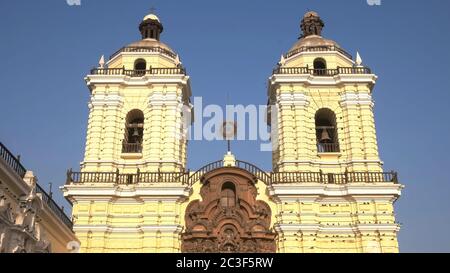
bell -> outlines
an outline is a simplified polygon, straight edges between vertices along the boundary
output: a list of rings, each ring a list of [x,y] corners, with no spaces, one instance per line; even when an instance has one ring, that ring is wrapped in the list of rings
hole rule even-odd
[[[135,137],[139,137],[139,133],[137,128],[134,128],[134,131],[132,136]]]
[[[328,142],[332,140],[330,137],[329,133],[328,133],[327,129],[323,129],[321,135],[320,141],[321,143],[326,142]]]

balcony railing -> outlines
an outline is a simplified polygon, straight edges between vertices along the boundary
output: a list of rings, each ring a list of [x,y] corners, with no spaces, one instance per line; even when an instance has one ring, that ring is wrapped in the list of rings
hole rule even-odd
[[[311,69],[308,67],[279,67],[273,70],[273,74],[290,74],[309,75],[327,77],[331,77],[336,75],[345,74],[371,74],[370,68],[364,67],[339,67],[335,69]]]
[[[201,169],[190,176],[188,172],[154,172],[127,174],[120,174],[117,172],[76,172],[68,171],[66,184],[75,183],[101,183],[119,185],[123,185],[143,183],[180,183],[186,185],[191,185],[197,181],[205,174],[215,169],[224,167],[219,167],[219,160],[212,165],[208,164],[206,168]],[[311,183],[334,184],[365,183],[398,183],[398,176],[396,172],[347,172],[338,174],[318,172],[278,172],[266,173],[259,169],[253,170],[256,174],[255,176],[266,184],[297,183]],[[240,163],[236,167],[241,168]]]
[[[254,165],[244,161],[236,160],[236,164],[234,167],[246,170],[251,173],[259,180],[268,185],[284,183],[313,183],[336,184],[361,183],[381,183],[385,182],[398,183],[398,176],[396,172],[346,172],[337,174],[333,173],[313,172],[266,172]],[[119,184],[156,183],[181,183],[187,185],[191,185],[201,179],[205,174],[220,168],[228,168],[223,164],[223,160],[219,160],[208,164],[199,169],[195,173],[185,172],[142,172],[138,171],[132,174],[121,174],[118,170],[115,172],[74,172],[70,169],[67,173],[67,184],[74,183],[96,183]]]
[[[254,175],[260,180],[267,184],[270,183],[271,179],[270,174],[269,174],[256,166],[250,163],[244,161],[236,160],[236,167],[246,170]]]
[[[337,46],[304,46],[306,47],[301,47],[287,53],[287,54],[283,57],[288,58],[302,52],[317,52],[332,51],[336,51],[342,54],[347,57],[347,58],[352,59],[352,56],[344,50],[341,48]]]
[[[110,59],[112,59],[118,55],[123,52],[136,52],[141,53],[156,52],[161,53],[170,57],[174,59],[176,58],[176,54],[166,49],[159,47],[123,47],[112,55],[111,54]]]
[[[340,152],[340,148],[339,143],[318,143],[317,146],[317,152],[320,153],[338,153]]]
[[[142,144],[140,143],[128,143],[124,142],[123,144],[122,142],[122,153],[142,153]]]
[[[24,178],[26,172],[26,168],[22,165],[17,157],[15,157],[0,141],[0,156],[13,171],[22,178]]]
[[[91,75],[123,75],[133,77],[141,77],[147,75],[186,75],[185,68],[181,67],[176,67],[174,68],[150,68],[146,70],[127,70],[123,68],[93,68],[90,72]]]
[[[129,184],[146,183],[178,183],[187,184],[188,182],[189,174],[184,172],[139,172],[132,174],[122,174],[118,172],[72,172],[70,169],[67,174],[67,184],[72,183],[101,183],[120,184],[125,185]]]
[[[71,220],[65,213],[62,208],[60,208],[54,200],[48,195],[46,191],[41,188],[37,183],[36,185],[36,193],[41,193],[42,195],[43,202],[47,204],[48,206],[61,221],[68,227],[72,230],[73,224]]]
[[[294,183],[312,183],[335,184],[363,183],[378,183],[389,182],[398,183],[398,176],[396,172],[348,172],[340,174],[325,173],[319,172],[280,172],[278,173],[272,173],[271,180],[271,184]]]

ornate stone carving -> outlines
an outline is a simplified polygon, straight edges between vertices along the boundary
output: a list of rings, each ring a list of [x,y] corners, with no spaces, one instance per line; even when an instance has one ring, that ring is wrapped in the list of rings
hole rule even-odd
[[[226,167],[212,171],[204,176],[202,181],[203,185],[200,191],[203,201],[195,200],[187,206],[185,217],[186,229],[182,236],[182,252],[241,252],[264,253],[276,251],[275,234],[270,230],[271,210],[266,202],[256,200],[257,192],[255,185],[256,180],[253,175],[242,169]]]
[[[7,196],[1,188],[0,191],[0,253],[48,253],[51,249],[51,245],[44,233],[37,222],[37,216],[43,207],[41,196],[35,192],[35,184],[31,184],[32,188],[28,194],[21,197],[15,209],[11,205],[14,200],[8,200]]]

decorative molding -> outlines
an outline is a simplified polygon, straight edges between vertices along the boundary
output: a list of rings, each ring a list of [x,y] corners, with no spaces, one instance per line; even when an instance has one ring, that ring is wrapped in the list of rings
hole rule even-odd
[[[372,164],[370,163],[384,165],[384,162],[379,160],[352,160],[332,161],[324,161],[304,160],[285,160],[277,162],[277,166],[279,166],[283,164],[301,164],[322,165],[333,165],[352,164]]]
[[[91,99],[88,105],[90,109],[96,106],[100,107],[107,106],[111,106],[122,107],[123,105],[123,97],[119,95],[110,95],[100,94],[96,94],[91,96]]]
[[[306,107],[309,106],[309,100],[308,96],[303,93],[282,93],[277,95],[277,103],[283,106],[290,106],[290,105]]]
[[[279,233],[288,232],[313,233],[315,234],[320,233],[334,234],[338,233],[345,234],[355,234],[369,232],[399,232],[400,228],[400,224],[358,224],[351,226],[325,226],[317,224],[278,224],[278,223],[274,225],[274,229]]]
[[[341,74],[330,77],[321,77],[308,74],[295,75],[289,74],[274,74],[269,79],[269,91],[274,85],[281,84],[291,84],[293,83],[302,84],[306,86],[340,86],[346,84],[353,84],[357,83],[364,84],[368,84],[371,86],[375,85],[376,81],[378,77],[373,74]]]
[[[65,196],[69,196],[79,201],[84,199],[88,200],[92,200],[93,197],[101,199],[98,200],[108,201],[115,198],[140,198],[144,200],[148,199],[152,200],[154,199],[159,201],[163,199],[169,201],[181,201],[190,196],[191,192],[191,188],[187,185],[175,184],[176,185],[166,183],[163,185],[150,185],[143,183],[135,185],[121,186],[113,184],[104,184],[100,185],[98,183],[94,184],[83,184],[81,185],[73,184],[62,187]]]
[[[79,232],[86,232],[93,231],[98,232],[113,233],[134,233],[157,232],[161,232],[179,234],[182,230],[182,226],[178,225],[171,225],[163,224],[161,225],[142,225],[138,227],[115,227],[111,225],[78,225],[74,227],[74,231]]]
[[[303,51],[289,57],[285,59],[285,62],[286,64],[292,62],[301,57],[304,56],[310,57],[311,56],[315,56],[319,55],[323,57],[328,56],[334,57],[334,56],[338,55],[343,58],[347,60],[353,65],[356,63],[351,59],[346,56],[340,52],[338,51]]]
[[[125,57],[139,57],[146,56],[144,57],[153,56],[158,56],[163,58],[175,64],[176,64],[175,59],[172,58],[163,53],[156,51],[148,51],[146,52],[121,52],[113,57],[114,58],[109,59],[106,64],[108,66],[112,63],[113,63],[115,59],[116,59],[120,56]]]
[[[182,96],[177,94],[176,91],[172,91],[174,92],[169,92],[165,93],[161,92],[154,92],[150,95],[149,100],[149,106],[164,106],[162,105],[169,106],[175,106],[175,107],[180,109],[180,111],[183,105],[182,98]]]
[[[341,99],[340,104],[342,107],[347,106],[347,107],[353,105],[367,105],[371,107],[374,107],[374,103],[371,95],[367,93],[348,93],[348,92],[341,95]]]
[[[178,84],[184,86],[183,90],[187,91],[186,95],[189,97],[191,96],[190,79],[188,75],[182,75],[175,74],[171,75],[146,75],[142,77],[132,77],[124,75],[89,75],[85,77],[86,84],[90,89],[97,84],[115,84],[123,86],[147,86],[157,84]]]
[[[357,196],[369,196],[373,199],[381,198],[387,201],[393,202],[401,196],[401,191],[404,187],[403,185],[386,182],[381,183],[356,183],[343,185],[311,183],[285,184],[275,184],[268,186],[268,193],[270,197],[281,202],[286,198],[300,200],[305,196],[312,197],[310,196],[325,197],[338,197],[347,196],[353,198],[357,198]]]

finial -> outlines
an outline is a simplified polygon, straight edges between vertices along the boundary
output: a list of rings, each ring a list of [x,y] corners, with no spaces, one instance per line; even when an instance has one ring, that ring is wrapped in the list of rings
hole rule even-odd
[[[53,183],[51,182],[47,183],[49,184],[49,195],[51,199],[53,195],[52,189]]]
[[[361,57],[359,53],[359,51],[358,53],[357,51],[356,58],[355,62],[357,67],[361,67],[362,66],[362,62],[363,62]]]
[[[99,61],[99,68],[104,68],[105,62],[104,55],[102,55]]]
[[[182,64],[182,61],[181,63],[178,53],[175,58],[175,64],[178,66]]]
[[[286,61],[286,60],[283,54],[282,53],[279,63],[279,65],[284,65]]]
[[[308,11],[304,16],[301,22],[301,26],[300,26],[303,33],[301,38],[306,37],[312,35],[316,35],[321,36],[321,33],[324,26],[324,24],[317,12],[312,11]]]

